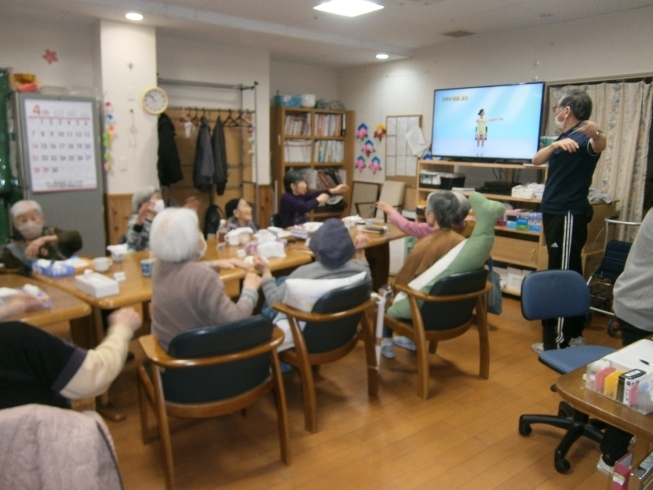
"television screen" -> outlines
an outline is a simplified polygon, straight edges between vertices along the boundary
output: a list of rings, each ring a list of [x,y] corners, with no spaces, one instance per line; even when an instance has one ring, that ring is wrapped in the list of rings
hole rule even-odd
[[[449,157],[512,160],[530,160],[538,150],[543,102],[544,83],[536,83],[435,90],[434,100],[432,146],[432,155],[436,156]]]

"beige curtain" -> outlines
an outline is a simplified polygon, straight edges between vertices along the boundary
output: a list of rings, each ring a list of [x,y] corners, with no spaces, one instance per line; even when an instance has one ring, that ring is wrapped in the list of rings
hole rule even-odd
[[[549,96],[547,112],[546,135],[554,135],[559,133],[554,126],[552,109],[563,94],[572,89],[583,89],[589,94],[593,102],[592,121],[596,122],[607,136],[607,146],[600,159],[593,177],[592,187],[605,192],[618,201],[619,219],[629,221],[641,222],[647,165],[647,158],[651,120],[651,111],[653,92],[651,83],[639,82],[617,82],[549,87]]]

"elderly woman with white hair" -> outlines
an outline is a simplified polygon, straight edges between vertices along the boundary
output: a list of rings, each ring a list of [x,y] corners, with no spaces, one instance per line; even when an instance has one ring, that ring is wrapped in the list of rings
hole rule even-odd
[[[3,254],[3,261],[7,269],[17,269],[21,275],[30,275],[32,262],[40,258],[52,260],[65,260],[82,248],[82,237],[77,231],[66,231],[53,227],[45,226],[45,217],[41,207],[38,202],[31,200],[22,200],[17,202],[9,209],[13,227],[18,235],[6,245]]]
[[[152,332],[158,339],[163,348],[167,349],[170,342],[175,336],[190,329],[235,321],[251,316],[258,299],[258,290],[261,284],[261,278],[257,274],[249,272],[245,276],[239,300],[235,304],[225,292],[224,285],[216,270],[241,267],[248,271],[248,266],[239,260],[215,260],[208,264],[196,262],[203,257],[206,247],[206,243],[198,228],[197,214],[190,209],[182,208],[169,208],[157,214],[152,223],[150,239],[150,248],[156,258],[152,275]]]
[[[408,284],[438,261],[457,245],[464,240],[463,236],[452,228],[452,225],[463,221],[470,208],[468,200],[463,196],[447,190],[441,190],[431,193],[428,197],[425,212],[426,223],[435,229],[432,233],[418,240],[414,247],[395,277],[395,284]],[[394,358],[392,331],[388,328],[384,328],[383,340],[381,350],[383,355],[388,358]],[[411,350],[415,350],[414,342],[406,337],[395,337],[394,344]]]

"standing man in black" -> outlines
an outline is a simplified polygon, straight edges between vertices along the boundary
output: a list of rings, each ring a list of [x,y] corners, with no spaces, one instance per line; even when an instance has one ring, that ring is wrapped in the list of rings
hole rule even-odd
[[[587,227],[592,218],[593,211],[588,199],[588,194],[595,168],[601,153],[606,147],[606,137],[596,124],[589,120],[592,110],[592,100],[583,90],[572,90],[561,97],[555,108],[555,124],[563,132],[555,142],[539,151],[533,158],[532,164],[539,165],[549,162],[549,170],[542,201],[543,226],[547,248],[549,269],[572,269],[582,274],[581,252],[587,240]],[[543,321],[543,343],[533,344],[532,349],[538,353],[543,350],[555,349],[558,343],[561,348],[584,345],[582,334],[584,326],[584,316]]]

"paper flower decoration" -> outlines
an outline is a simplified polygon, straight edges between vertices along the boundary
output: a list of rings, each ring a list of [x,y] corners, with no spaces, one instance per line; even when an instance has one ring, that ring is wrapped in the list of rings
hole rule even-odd
[[[356,133],[356,137],[362,140],[363,140],[367,137],[368,133],[368,128],[366,124],[365,123],[361,123],[358,127]]]
[[[381,124],[377,125],[376,129],[374,133],[374,137],[380,141],[382,141],[385,136],[387,132],[386,127],[382,122]]]
[[[381,169],[381,160],[376,156],[374,157],[373,157],[369,165],[370,170],[374,173]]]
[[[370,140],[368,139],[363,145],[361,148],[361,152],[365,154],[368,157],[373,153],[375,152],[374,143]]]
[[[355,167],[360,171],[358,172],[362,172],[365,167],[366,167],[366,163],[364,157],[360,156],[356,159],[355,163]]]

